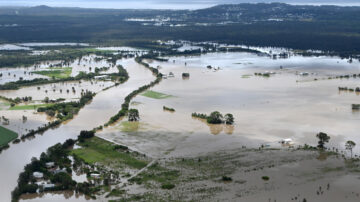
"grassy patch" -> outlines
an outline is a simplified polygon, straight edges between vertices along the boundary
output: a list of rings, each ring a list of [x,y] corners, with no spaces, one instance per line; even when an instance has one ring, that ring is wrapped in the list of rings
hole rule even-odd
[[[0,126],[0,147],[5,145],[7,144],[18,137],[18,134],[12,131]]]
[[[165,184],[164,184],[160,187],[163,189],[170,189],[168,190],[175,188],[175,185],[173,184],[167,183]]]
[[[138,131],[141,127],[141,123],[137,122],[134,122],[125,121],[121,122],[121,131],[124,132],[133,132]]]
[[[83,48],[82,50],[89,52],[98,53],[112,54],[113,53],[114,53],[119,51],[111,50],[106,50],[94,48]]]
[[[328,172],[338,172],[344,170],[344,167],[340,167],[342,166],[338,167],[325,167],[321,169],[323,173],[324,171],[325,173]]]
[[[10,107],[10,103],[9,103],[5,101],[0,100],[0,110],[5,110],[9,108]]]
[[[19,105],[9,108],[9,110],[35,110],[41,107],[47,107],[52,105],[54,104],[39,104],[37,105]]]
[[[41,75],[50,77],[51,78],[62,79],[69,78],[72,72],[72,68],[70,67],[65,67],[67,68],[55,69],[39,71],[33,71],[32,73]]]
[[[253,75],[242,75],[241,78],[249,78]]]
[[[110,193],[106,195],[106,198],[111,197],[118,197],[122,196],[125,192],[125,190],[112,189]]]
[[[121,152],[114,149],[115,144],[108,142],[97,137],[89,139],[79,145],[83,147],[72,151],[72,153],[81,159],[90,164],[99,163],[106,165],[113,165],[117,164],[126,165],[132,168],[140,169],[146,166],[147,162],[140,160],[136,159],[131,153],[125,152]]]
[[[153,181],[161,184],[161,188],[164,189],[171,189],[175,187],[174,183],[178,178],[180,176],[180,172],[177,170],[173,170],[167,169],[162,167],[157,164],[155,164],[148,168],[148,170],[142,173],[138,176],[134,178],[133,177],[130,181],[134,182],[138,184],[142,184],[144,183],[151,186],[148,182]]]
[[[141,94],[143,96],[155,99],[164,99],[168,98],[173,97],[172,95],[168,95],[166,94],[154,91],[149,90]]]

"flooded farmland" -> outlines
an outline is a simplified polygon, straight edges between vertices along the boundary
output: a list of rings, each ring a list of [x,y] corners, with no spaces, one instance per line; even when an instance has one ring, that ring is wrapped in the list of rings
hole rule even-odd
[[[122,145],[126,145],[133,150],[144,153],[153,158],[178,158],[182,157],[193,158],[213,152],[241,148],[257,148],[262,145],[280,148],[279,140],[290,138],[298,145],[308,144],[317,145],[315,134],[321,131],[327,132],[331,137],[330,146],[343,149],[344,142],[348,140],[360,141],[357,135],[360,113],[351,109],[351,105],[359,103],[359,93],[339,91],[338,86],[357,87],[359,78],[327,79],[339,75],[359,73],[360,64],[356,61],[351,62],[335,57],[305,57],[294,55],[286,59],[273,59],[266,56],[249,53],[211,53],[200,56],[182,57],[170,57],[166,63],[153,60],[145,60],[150,66],[158,68],[160,72],[167,76],[147,94],[143,93],[135,97],[129,107],[138,109],[140,113],[140,122],[131,123],[124,119],[98,132],[97,136]],[[109,81],[89,81],[48,84],[40,86],[22,88],[14,91],[1,91],[0,95],[10,98],[32,96],[34,100],[40,100],[47,96],[52,99],[63,98],[70,100],[80,98],[80,88],[97,92],[95,98],[71,120],[32,139],[12,145],[1,153],[0,160],[8,163],[0,165],[2,200],[9,200],[11,191],[16,185],[16,180],[24,165],[30,161],[32,157],[39,157],[48,147],[71,138],[76,138],[81,130],[89,130],[103,124],[119,110],[124,99],[129,93],[141,86],[149,83],[155,79],[151,72],[131,59],[123,59],[118,61],[128,72],[130,77],[127,82],[104,91],[101,90],[114,84]],[[43,124],[50,120],[43,114],[35,114],[35,110],[22,110],[14,112],[4,110],[1,115],[11,118],[10,125],[6,127],[20,133]],[[86,201],[90,199],[73,193],[56,192],[37,195],[24,195],[22,201],[61,201],[65,199],[72,201]],[[224,113],[232,113],[236,119],[234,125],[212,125],[203,120],[191,117],[192,112],[208,114],[213,111]],[[94,59],[89,58],[72,65],[74,69],[88,69]],[[63,89],[76,86],[76,93],[61,93],[59,89]],[[164,106],[174,108],[174,112],[164,110]],[[24,115],[28,117],[28,121],[24,123],[20,118]],[[183,78],[182,73],[189,73],[189,78]],[[254,73],[270,74],[268,76],[259,76]],[[348,193],[344,191],[340,195]],[[130,191],[134,191],[130,186]]]
[[[72,138],[76,138],[81,130],[90,130],[97,126],[104,124],[108,120],[118,111],[119,111],[126,95],[141,86],[151,82],[154,78],[151,72],[139,65],[132,59],[124,59],[118,63],[122,64],[128,72],[130,77],[126,83],[109,89],[109,90],[101,92],[83,109],[80,112],[73,120],[57,128],[48,131],[41,135],[37,135],[34,139],[17,144],[12,144],[9,149],[2,151],[0,158],[2,162],[8,162],[0,165],[1,191],[1,196],[0,200],[9,201],[11,192],[14,188],[19,174],[23,168],[34,156],[38,156],[49,147],[59,142],[63,142],[67,139]]]
[[[62,7],[52,7],[48,0],[34,7],[18,6],[0,6],[0,201],[25,202],[139,202],[195,201],[204,202],[360,202],[360,34],[360,6],[329,2],[325,5],[282,2],[240,0],[228,5],[224,0],[211,0],[211,7],[196,10],[196,0],[176,3],[185,9],[165,9],[154,0],[142,5],[145,9],[136,9],[140,3],[128,9],[116,9],[115,0],[111,9],[99,9],[99,0],[93,0],[77,8],[72,0]]]
[[[327,80],[328,76],[355,73],[359,73],[360,65],[358,61],[351,63],[336,57],[310,57],[294,56],[287,59],[274,60],[270,58],[247,53],[211,53],[206,55],[189,57],[171,57],[168,62],[147,61],[154,67],[160,67],[160,71],[167,76],[171,72],[176,76],[165,79],[151,90],[173,96],[166,99],[155,99],[143,96],[137,96],[133,101],[139,104],[133,107],[139,109],[141,120],[138,128],[130,132],[121,132],[122,124],[112,131],[104,131],[101,136],[114,139],[120,142],[157,155],[160,147],[164,152],[170,149],[174,155],[182,155],[186,153],[208,152],[216,148],[220,149],[243,146],[256,146],[276,143],[285,138],[290,138],[298,144],[317,144],[315,134],[322,130],[332,135],[330,145],[342,148],[345,142],[349,139],[360,141],[357,132],[360,128],[357,123],[360,118],[360,114],[352,110],[351,105],[360,102],[358,93],[339,92],[338,86],[357,87],[359,79],[355,78],[347,79],[337,79]],[[191,113],[195,112],[208,114],[213,111],[218,111],[222,113],[232,113],[236,119],[233,127],[226,126],[210,125],[191,117]],[[268,77],[254,76],[254,73],[267,71],[275,73]],[[163,106],[174,108],[176,112],[170,113],[163,110]],[[185,72],[190,73],[190,79],[184,80],[181,75]],[[214,67],[220,67],[220,71],[207,69],[208,64]],[[308,72],[309,76],[301,76],[300,72]],[[324,80],[313,81],[315,78],[327,78]]]

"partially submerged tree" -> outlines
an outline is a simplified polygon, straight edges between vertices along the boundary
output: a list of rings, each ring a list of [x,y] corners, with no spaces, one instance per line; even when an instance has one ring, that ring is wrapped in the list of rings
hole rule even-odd
[[[354,147],[356,146],[356,143],[350,140],[345,143],[346,150],[350,150],[351,154],[351,159],[353,155],[353,151],[352,153]]]
[[[229,113],[225,115],[224,118],[225,124],[230,125],[232,125],[234,122],[234,118],[232,114]]]
[[[223,123],[223,115],[219,112],[217,111],[215,111],[211,113],[207,118],[207,122],[211,124],[219,124]]]
[[[330,136],[329,136],[325,133],[321,132],[319,133],[315,136],[319,139],[318,144],[318,148],[320,149],[324,149],[325,147],[325,145],[324,147],[325,143],[329,142],[330,138]]]
[[[139,118],[139,113],[137,109],[130,109],[128,112],[128,121],[132,121],[131,122],[135,121],[139,121],[140,117]]]

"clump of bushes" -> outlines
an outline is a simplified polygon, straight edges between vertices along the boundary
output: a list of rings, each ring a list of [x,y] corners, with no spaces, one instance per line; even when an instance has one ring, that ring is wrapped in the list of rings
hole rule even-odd
[[[342,87],[338,87],[339,91],[344,91],[355,92],[359,93],[360,91],[360,87],[356,87],[354,90],[354,88]]]
[[[222,176],[222,181],[228,182],[232,181],[232,178],[227,176]]]
[[[207,123],[212,124],[221,124],[223,123],[228,125],[232,125],[234,122],[234,117],[233,115],[229,113],[224,116],[219,112],[218,111],[214,111],[209,115],[198,113],[192,113],[192,117],[194,117],[202,119],[206,119]]]
[[[139,116],[139,111],[136,109],[130,109],[128,113],[128,121],[132,122],[139,121],[140,117]]]
[[[265,182],[266,181],[270,180],[270,177],[266,176],[262,176],[262,178]]]
[[[128,147],[127,146],[119,145],[115,145],[114,148],[114,150],[128,150]]]
[[[182,73],[182,78],[186,79],[190,77],[190,74],[188,73]]]
[[[94,137],[95,133],[94,131],[81,131],[79,137],[78,135],[78,139],[80,142],[84,142],[86,138],[87,139]]]
[[[173,184],[165,183],[167,184],[162,184],[161,188],[164,189],[168,189],[169,190],[175,188],[175,185]]]
[[[173,112],[175,112],[175,109],[174,108],[170,108],[165,106],[163,106],[163,110]]]
[[[270,77],[270,73],[254,73],[255,76],[261,76],[266,77]]]

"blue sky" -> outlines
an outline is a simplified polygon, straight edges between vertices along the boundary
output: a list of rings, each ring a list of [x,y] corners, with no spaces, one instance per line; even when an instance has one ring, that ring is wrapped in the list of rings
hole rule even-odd
[[[28,6],[45,5],[59,7],[76,7],[99,8],[138,8],[142,9],[146,8],[159,9],[193,9],[209,7],[215,5],[220,4],[231,3],[254,2],[283,2],[299,4],[324,4],[349,5],[356,5],[360,6],[360,0],[347,0],[343,1],[337,0],[0,0],[0,6]]]

